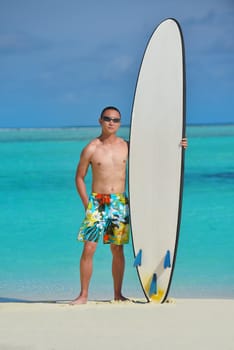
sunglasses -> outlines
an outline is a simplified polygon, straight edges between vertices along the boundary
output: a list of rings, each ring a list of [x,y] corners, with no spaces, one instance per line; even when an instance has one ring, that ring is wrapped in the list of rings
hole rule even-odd
[[[120,123],[120,118],[112,118],[108,116],[102,116],[102,118],[101,119],[106,122],[110,122],[111,121],[114,123]]]

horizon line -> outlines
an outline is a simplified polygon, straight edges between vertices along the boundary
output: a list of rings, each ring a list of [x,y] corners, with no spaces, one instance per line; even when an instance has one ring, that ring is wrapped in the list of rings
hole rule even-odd
[[[24,126],[20,127],[14,126],[9,126],[1,127],[0,125],[0,130],[1,130],[8,129],[6,130],[13,129],[15,130],[20,129],[70,129],[75,128],[73,129],[80,128],[85,128],[100,127],[97,125],[71,125],[69,126]],[[205,122],[207,123],[190,123],[186,124],[187,127],[206,126],[227,126],[234,125],[234,122],[223,122],[225,123],[219,122],[211,123]],[[130,129],[131,125],[129,124],[124,124],[120,126],[122,127],[121,128],[125,127],[129,127]]]

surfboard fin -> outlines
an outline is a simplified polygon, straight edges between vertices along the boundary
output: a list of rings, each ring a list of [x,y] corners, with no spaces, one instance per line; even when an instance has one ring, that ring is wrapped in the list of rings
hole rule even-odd
[[[164,260],[164,269],[169,268],[171,267],[171,265],[170,252],[171,251],[167,250]]]
[[[141,248],[135,258],[134,263],[133,267],[134,265],[134,267],[141,266],[142,258],[142,251]]]
[[[150,286],[149,292],[149,296],[154,295],[152,294],[157,294],[157,274],[155,273],[154,272]]]

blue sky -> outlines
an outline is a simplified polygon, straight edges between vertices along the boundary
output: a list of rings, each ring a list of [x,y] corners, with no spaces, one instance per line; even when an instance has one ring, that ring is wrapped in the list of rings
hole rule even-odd
[[[98,116],[102,108],[107,105],[116,105],[121,109],[124,123],[129,124],[134,92],[138,71],[147,41],[155,28],[164,18],[173,17],[180,22],[185,39],[187,86],[187,123],[234,123],[234,0],[98,0],[0,0],[0,127],[54,127],[88,125],[96,125]]]

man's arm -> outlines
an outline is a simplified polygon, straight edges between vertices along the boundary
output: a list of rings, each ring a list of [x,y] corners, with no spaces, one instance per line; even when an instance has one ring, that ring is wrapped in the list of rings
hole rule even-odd
[[[76,184],[76,187],[82,201],[85,208],[86,209],[88,205],[88,198],[85,181],[85,177],[87,173],[90,162],[90,161],[92,154],[92,147],[89,146],[91,145],[87,145],[84,149],[81,154],[79,163],[77,168],[75,180]]]

